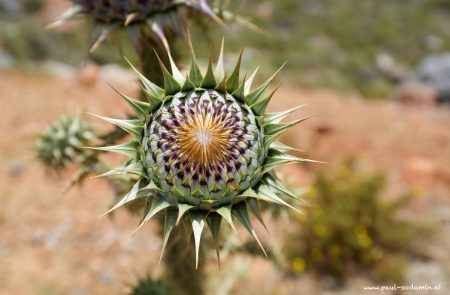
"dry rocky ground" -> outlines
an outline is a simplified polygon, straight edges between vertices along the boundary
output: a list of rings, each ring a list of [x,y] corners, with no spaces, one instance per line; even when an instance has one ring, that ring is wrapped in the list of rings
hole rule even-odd
[[[149,223],[135,237],[130,236],[138,221],[138,217],[129,215],[125,210],[117,212],[112,219],[97,219],[111,204],[113,195],[104,180],[92,179],[61,197],[60,193],[73,170],[62,176],[57,176],[45,170],[33,157],[31,146],[37,134],[49,123],[65,112],[83,111],[115,117],[124,117],[128,108],[105,82],[95,82],[97,72],[86,73],[77,81],[48,76],[32,76],[4,70],[0,75],[1,128],[0,141],[0,294],[66,294],[73,295],[96,294],[124,294],[137,277],[150,273],[157,276],[164,270],[157,262],[161,243],[154,223]],[[388,178],[388,192],[395,196],[411,187],[423,191],[422,197],[415,201],[408,212],[418,220],[433,218],[442,224],[440,233],[431,241],[425,241],[425,249],[433,259],[428,263],[413,262],[407,273],[413,283],[441,284],[441,294],[450,294],[450,276],[450,109],[427,104],[421,105],[406,105],[391,101],[368,101],[351,94],[338,94],[328,91],[308,91],[286,85],[280,89],[271,106],[271,110],[280,110],[300,104],[307,104],[297,115],[318,114],[283,137],[285,141],[307,151],[309,157],[327,162],[329,164],[306,167],[291,165],[282,169],[281,173],[298,184],[308,186],[316,169],[331,169],[348,156],[356,154],[368,169],[384,171]],[[369,284],[364,278],[354,278],[344,290],[327,290],[311,275],[288,279],[267,260],[244,257],[229,257],[220,271],[211,255],[208,268],[211,278],[208,282],[209,293],[214,294],[219,286],[233,294],[363,294],[362,286]],[[121,91],[131,94],[137,91],[134,83],[126,83],[129,78],[112,81]],[[279,233],[277,223],[269,226],[272,236],[262,233],[264,239],[270,244]],[[92,119],[103,129],[105,124]]]

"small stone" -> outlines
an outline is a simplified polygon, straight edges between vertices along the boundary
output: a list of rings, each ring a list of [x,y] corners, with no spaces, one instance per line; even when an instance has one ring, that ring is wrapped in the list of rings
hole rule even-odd
[[[397,88],[395,95],[395,98],[399,101],[406,104],[434,105],[436,101],[436,91],[430,86],[426,84],[417,82],[413,82],[409,83],[406,83]]]
[[[8,168],[8,172],[10,176],[16,177],[21,175],[25,169],[25,164],[21,162],[17,162],[10,164]]]
[[[93,63],[87,63],[84,67],[79,74],[79,80],[82,85],[86,87],[91,87],[96,84],[96,83],[99,78],[100,70],[100,68],[97,64]]]

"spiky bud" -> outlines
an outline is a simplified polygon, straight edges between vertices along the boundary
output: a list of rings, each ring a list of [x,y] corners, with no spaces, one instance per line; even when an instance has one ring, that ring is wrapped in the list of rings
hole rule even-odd
[[[91,125],[80,116],[78,115],[65,115],[53,124],[49,126],[46,131],[40,134],[34,146],[38,159],[46,165],[57,169],[61,169],[72,163],[83,164],[90,156],[92,152],[82,148],[89,145],[95,137]]]
[[[136,101],[123,94],[120,95],[137,111],[137,119],[125,120],[102,118],[124,129],[135,137],[131,142],[99,149],[125,154],[132,158],[126,164],[109,172],[104,175],[118,175],[129,173],[138,175],[139,179],[129,193],[108,212],[138,198],[147,198],[147,203],[142,220],[138,228],[160,211],[165,211],[165,224],[163,250],[174,226],[181,220],[189,222],[193,230],[196,252],[198,253],[201,235],[206,223],[209,227],[217,247],[219,228],[223,217],[233,228],[233,217],[241,223],[260,244],[249,218],[250,211],[262,222],[258,201],[262,200],[294,208],[283,197],[298,197],[279,183],[273,169],[281,164],[293,162],[302,163],[312,161],[286,154],[291,148],[276,141],[276,136],[304,119],[281,124],[282,119],[298,108],[277,113],[264,113],[273,93],[264,94],[275,75],[251,92],[254,74],[248,79],[240,80],[239,75],[242,52],[231,75],[226,77],[223,67],[223,43],[222,51],[215,69],[210,60],[206,74],[201,74],[192,49],[190,70],[187,77],[183,76],[171,58],[171,73],[161,64],[164,77],[164,88],[158,87],[137,71],[148,98],[148,103]]]

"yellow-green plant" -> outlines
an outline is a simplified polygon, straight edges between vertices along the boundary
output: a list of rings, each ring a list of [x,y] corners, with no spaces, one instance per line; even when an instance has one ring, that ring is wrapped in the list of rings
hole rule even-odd
[[[294,217],[293,229],[287,232],[285,240],[285,249],[293,271],[299,273],[308,270],[313,270],[324,276],[330,276],[342,282],[351,270],[362,271],[374,279],[382,282],[401,283],[405,281],[404,268],[409,255],[420,253],[417,243],[418,237],[422,240],[430,236],[433,229],[427,224],[420,224],[414,221],[402,219],[398,216],[399,210],[404,209],[414,197],[413,193],[405,194],[394,201],[388,202],[380,197],[384,184],[384,178],[380,173],[366,174],[357,171],[352,160],[338,168],[334,177],[328,177],[319,172],[310,193],[305,195],[305,199],[312,205],[305,209],[305,214]]]

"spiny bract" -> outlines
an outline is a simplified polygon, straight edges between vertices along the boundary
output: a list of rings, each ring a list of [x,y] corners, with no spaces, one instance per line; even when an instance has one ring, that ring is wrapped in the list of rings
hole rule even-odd
[[[67,20],[82,15],[88,17],[92,24],[92,29],[90,45],[90,50],[92,51],[111,34],[119,33],[124,29],[131,38],[138,50],[141,26],[148,27],[155,37],[161,41],[167,46],[166,41],[165,33],[172,32],[182,35],[186,30],[184,14],[179,9],[184,8],[192,15],[198,14],[200,20],[204,15],[220,23],[222,22],[216,15],[205,0],[72,0],[73,6],[68,9],[53,23],[48,26],[50,28],[58,26]],[[113,41],[121,37],[116,38],[112,36]]]
[[[91,153],[83,148],[89,144],[95,137],[91,125],[80,116],[78,115],[66,115],[53,124],[48,127],[46,131],[39,136],[34,148],[39,159],[45,164],[51,167],[58,169],[64,168],[69,164],[73,162],[80,164],[84,162],[88,158]]]
[[[298,108],[276,113],[265,114],[265,109],[274,93],[264,94],[274,76],[254,90],[250,90],[255,73],[248,79],[240,80],[239,76],[242,52],[230,77],[225,75],[223,65],[223,45],[217,65],[214,70],[210,59],[206,74],[201,74],[191,45],[191,65],[187,77],[183,76],[171,58],[171,73],[161,64],[164,77],[164,89],[157,86],[136,70],[148,99],[148,103],[134,100],[123,94],[119,93],[137,112],[137,119],[123,120],[100,117],[122,128],[135,138],[131,141],[120,145],[98,148],[102,150],[122,153],[132,158],[122,166],[108,172],[104,175],[136,174],[139,178],[131,191],[108,212],[138,198],[147,198],[147,205],[139,227],[160,211],[165,211],[164,249],[172,229],[181,219],[190,223],[193,231],[196,251],[198,256],[200,239],[205,223],[210,227],[217,249],[218,231],[223,217],[234,229],[232,216],[241,222],[262,247],[251,224],[248,212],[252,213],[262,222],[258,201],[262,200],[294,208],[285,201],[285,197],[298,198],[280,183],[272,170],[282,163],[312,161],[286,154],[291,148],[276,141],[276,136],[304,119],[281,124],[282,119]]]

